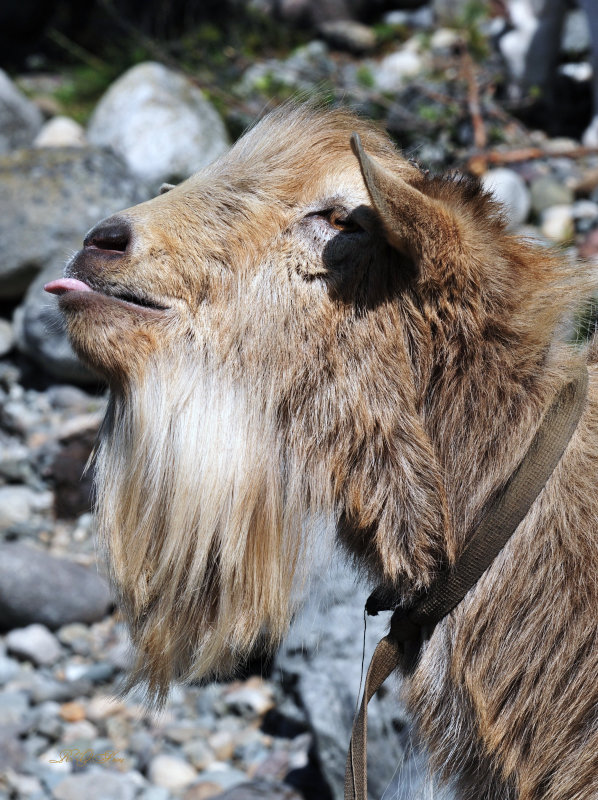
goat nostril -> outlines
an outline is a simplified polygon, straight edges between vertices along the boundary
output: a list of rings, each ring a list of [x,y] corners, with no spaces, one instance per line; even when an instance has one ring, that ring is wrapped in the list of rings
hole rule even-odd
[[[129,223],[123,218],[115,217],[102,221],[91,230],[86,236],[84,240],[84,247],[98,249],[107,251],[124,253],[131,239],[131,229]]]

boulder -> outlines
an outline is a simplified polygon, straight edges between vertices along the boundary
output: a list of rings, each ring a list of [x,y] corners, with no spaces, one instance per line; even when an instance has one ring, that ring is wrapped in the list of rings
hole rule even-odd
[[[61,656],[62,650],[56,637],[43,625],[35,623],[22,628],[11,630],[6,637],[6,645],[8,652],[20,658],[28,660],[39,666],[48,666],[54,664]]]
[[[111,606],[110,592],[107,583],[95,570],[20,543],[7,542],[0,545],[0,628],[6,629],[25,626],[39,622],[52,630],[71,622],[91,623],[104,617]]]
[[[386,56],[376,65],[372,69],[372,73],[375,87],[382,92],[396,92],[404,82],[422,73],[427,68],[427,60],[420,50],[420,43],[414,38],[409,40],[398,50]]]
[[[536,178],[531,185],[531,195],[532,209],[536,215],[541,215],[547,208],[557,205],[571,205],[574,200],[574,191],[562,181],[555,176],[547,175]]]
[[[0,154],[4,154],[16,149],[30,146],[43,124],[43,117],[41,111],[17,88],[4,71],[0,70]]]
[[[290,633],[276,657],[275,669],[281,673],[284,685],[291,685],[306,713],[314,737],[321,768],[335,800],[342,800],[346,759],[361,674],[364,606],[368,591],[357,585],[354,575],[343,566],[336,566],[310,590],[308,602],[293,624]],[[370,796],[381,797],[398,763],[404,760],[404,738],[408,721],[396,691],[390,690],[382,699],[379,694],[369,703],[368,726],[368,776]],[[385,635],[388,615],[382,614],[375,618],[368,619],[366,637],[366,664],[380,638]]]
[[[82,147],[86,145],[85,129],[78,123],[69,117],[59,115],[54,117],[45,123],[37,135],[33,143],[33,147],[64,147],[68,146],[77,147]]]
[[[531,204],[530,194],[523,179],[513,170],[506,168],[498,168],[489,171],[482,176],[483,187],[492,194],[496,200],[501,203],[508,218],[509,227],[514,228],[524,223],[529,215]]]
[[[63,264],[72,251],[79,249],[86,231],[103,217],[146,199],[150,195],[137,179],[131,176],[120,159],[113,154],[94,148],[66,148],[58,147],[22,150],[0,158],[0,242],[0,298],[16,298],[22,295],[35,277],[45,266]]]
[[[227,150],[229,141],[224,125],[218,113],[196,85],[186,77],[157,63],[148,62],[136,66],[129,70],[112,85],[101,99],[89,123],[88,138],[92,144],[110,148],[124,159],[130,170],[155,188],[162,182],[179,181],[208,164]]]
[[[54,800],[99,800],[134,800],[138,793],[139,787],[139,782],[133,774],[123,774],[103,768],[99,768],[69,775],[56,785],[52,794]]]

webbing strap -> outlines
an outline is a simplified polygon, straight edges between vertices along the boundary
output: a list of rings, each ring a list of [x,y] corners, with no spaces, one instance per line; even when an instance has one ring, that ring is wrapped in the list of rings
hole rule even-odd
[[[424,596],[409,608],[396,607],[392,617],[389,634],[380,641],[375,650],[367,674],[362,702],[354,722],[345,775],[345,800],[367,800],[367,705],[386,679],[397,667],[407,674],[416,663],[421,645],[441,620],[457,606],[494,560],[526,515],[557,465],[579,422],[586,400],[588,380],[587,368],[583,364],[556,396],[545,415],[526,454],[507,482],[503,490],[492,502],[455,565],[441,573]],[[394,607],[376,599],[385,597],[385,592],[377,591],[368,600],[367,613]]]

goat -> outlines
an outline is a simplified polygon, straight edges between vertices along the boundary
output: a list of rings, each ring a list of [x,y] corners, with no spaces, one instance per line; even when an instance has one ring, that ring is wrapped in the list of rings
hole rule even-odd
[[[263,119],[214,164],[164,194],[101,222],[90,231],[63,278],[47,287],[59,296],[70,339],[81,358],[106,377],[112,393],[96,456],[98,527],[138,654],[133,680],[145,680],[152,696],[163,699],[172,680],[225,674],[259,642],[274,647],[282,638],[323,536],[339,543],[369,580],[408,602],[430,586],[442,565],[455,563],[487,504],[519,464],[551,400],[577,364],[587,361],[591,381],[583,416],[555,471],[508,543],[460,605],[437,626],[403,689],[435,768],[443,776],[459,775],[460,796],[474,800],[587,800],[598,796],[598,535],[598,408],[597,345],[584,349],[567,344],[565,321],[595,289],[591,272],[507,231],[500,208],[473,180],[427,176],[399,154],[384,133],[346,111],[285,106]],[[358,160],[348,144],[354,131],[364,145]]]

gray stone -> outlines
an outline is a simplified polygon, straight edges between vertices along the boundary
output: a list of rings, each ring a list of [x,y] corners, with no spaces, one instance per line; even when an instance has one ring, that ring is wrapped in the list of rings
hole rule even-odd
[[[574,236],[575,230],[572,206],[567,204],[552,205],[542,212],[540,222],[540,229],[542,234],[551,241],[558,243],[564,243],[572,240]]]
[[[148,192],[137,179],[131,176],[120,159],[112,153],[93,148],[45,148],[20,151],[0,157],[0,238],[2,245],[0,252],[0,297],[16,298],[21,296],[37,273],[53,263],[58,275],[59,264],[65,262],[71,252],[80,248],[86,231],[99,220],[108,215],[147,198]]]
[[[204,784],[214,784],[220,786],[223,791],[230,789],[246,782],[248,776],[242,771],[232,767],[226,766],[222,763],[221,768],[217,768],[208,769],[202,772],[198,779],[194,782],[193,787],[198,787]]]
[[[30,101],[22,93],[9,78],[4,71],[0,70],[0,154],[8,153],[12,150],[29,146],[43,124],[43,117],[39,109]]]
[[[3,691],[0,695],[0,727],[13,726],[19,726],[29,711],[29,702],[26,692],[22,691]]]
[[[86,145],[85,130],[81,125],[72,119],[64,116],[56,116],[45,123],[37,135],[33,143],[33,147],[82,147]]]
[[[394,92],[406,81],[422,73],[426,67],[427,61],[424,55],[421,51],[419,41],[415,39],[411,39],[398,50],[386,56],[377,65],[371,65],[373,78],[375,86],[380,92]]]
[[[35,483],[36,480],[30,460],[31,456],[29,449],[18,439],[0,432],[0,478],[11,483]]]
[[[169,800],[172,796],[166,788],[154,786],[152,786],[143,790],[139,796],[138,794],[137,800]]]
[[[580,9],[569,11],[565,17],[561,42],[561,50],[568,55],[579,57],[590,50],[592,44],[590,30],[586,13]]]
[[[43,625],[35,623],[23,628],[18,628],[10,631],[6,637],[6,644],[8,651],[17,656],[31,661],[38,665],[50,665],[56,662],[62,654],[62,650],[56,637]]]
[[[531,206],[530,194],[523,179],[514,171],[506,168],[499,168],[486,172],[482,178],[482,183],[485,189],[491,193],[497,201],[501,203],[509,222],[509,227],[514,228],[525,222],[529,214]]]
[[[335,800],[343,799],[345,761],[349,743],[356,700],[360,684],[362,651],[363,610],[367,593],[363,587],[357,587],[353,573],[340,566],[335,566],[328,575],[319,580],[310,590],[308,603],[296,619],[287,638],[276,657],[275,666],[295,689],[305,710],[313,733],[322,770]],[[381,797],[396,766],[403,758],[402,736],[397,732],[409,725],[396,693],[392,692],[383,699],[377,696],[370,701],[368,719],[368,743],[369,787],[372,796]],[[386,632],[387,620],[384,613],[375,618],[368,619],[366,639],[366,663],[376,644]]]
[[[53,791],[54,800],[110,800],[134,800],[138,788],[135,779],[127,774],[121,774],[104,769],[69,775],[56,785]]]
[[[11,323],[7,320],[0,318],[0,358],[8,353],[9,353],[12,348],[14,339],[12,327]]]
[[[4,685],[15,678],[18,674],[20,670],[20,666],[17,661],[4,655],[0,655],[0,686]]]
[[[27,687],[32,702],[35,704],[43,703],[48,701],[65,702],[70,701],[79,696],[91,693],[91,684],[83,679],[75,681],[63,681],[44,675],[37,671],[33,675]]]
[[[355,21],[346,19],[344,20],[335,20],[324,22],[319,26],[319,31],[325,39],[334,47],[357,54],[368,52],[374,49],[376,45],[376,35],[372,28]]]
[[[458,23],[461,19],[471,0],[433,0],[432,5],[437,23],[448,25]]]
[[[0,534],[19,533],[31,523],[39,521],[40,515],[47,514],[52,510],[53,494],[50,492],[37,492],[26,486],[5,486],[0,488]],[[0,575],[3,569],[0,565]],[[0,588],[0,597],[3,592]]]
[[[247,95],[257,91],[268,95],[271,90],[272,83],[301,91],[313,91],[313,85],[331,79],[335,71],[335,63],[330,57],[328,47],[324,41],[315,40],[303,46],[298,48],[285,60],[271,59],[251,65],[244,73],[234,90],[243,95]]]
[[[105,616],[111,605],[110,591],[105,580],[92,569],[20,543],[8,542],[0,545],[0,624],[5,627],[24,626],[33,622],[41,623],[52,629],[77,621],[90,623]]]
[[[19,769],[23,763],[26,757],[26,752],[22,740],[19,739],[20,725],[4,725],[0,724],[0,771],[10,769]]]
[[[218,113],[196,85],[184,76],[157,63],[149,62],[131,68],[113,84],[99,102],[89,123],[88,138],[93,144],[111,148],[123,158],[133,173],[155,186],[163,182],[185,178],[212,161],[227,150],[229,142],[224,125]]]
[[[291,787],[277,781],[257,780],[242,783],[218,795],[218,800],[301,800],[302,796]]]
[[[197,774],[194,768],[186,761],[176,756],[161,754],[152,759],[148,771],[148,776],[151,782],[168,790],[179,791],[190,785],[195,781]]]
[[[569,205],[573,203],[574,199],[574,195],[573,190],[564,183],[550,176],[543,176],[534,180],[531,185],[531,196],[532,208],[535,214],[539,215],[546,209],[552,206],[561,205]]]
[[[203,771],[217,760],[212,750],[206,742],[202,739],[194,739],[184,744],[182,749],[184,754],[191,763],[198,771]]]

